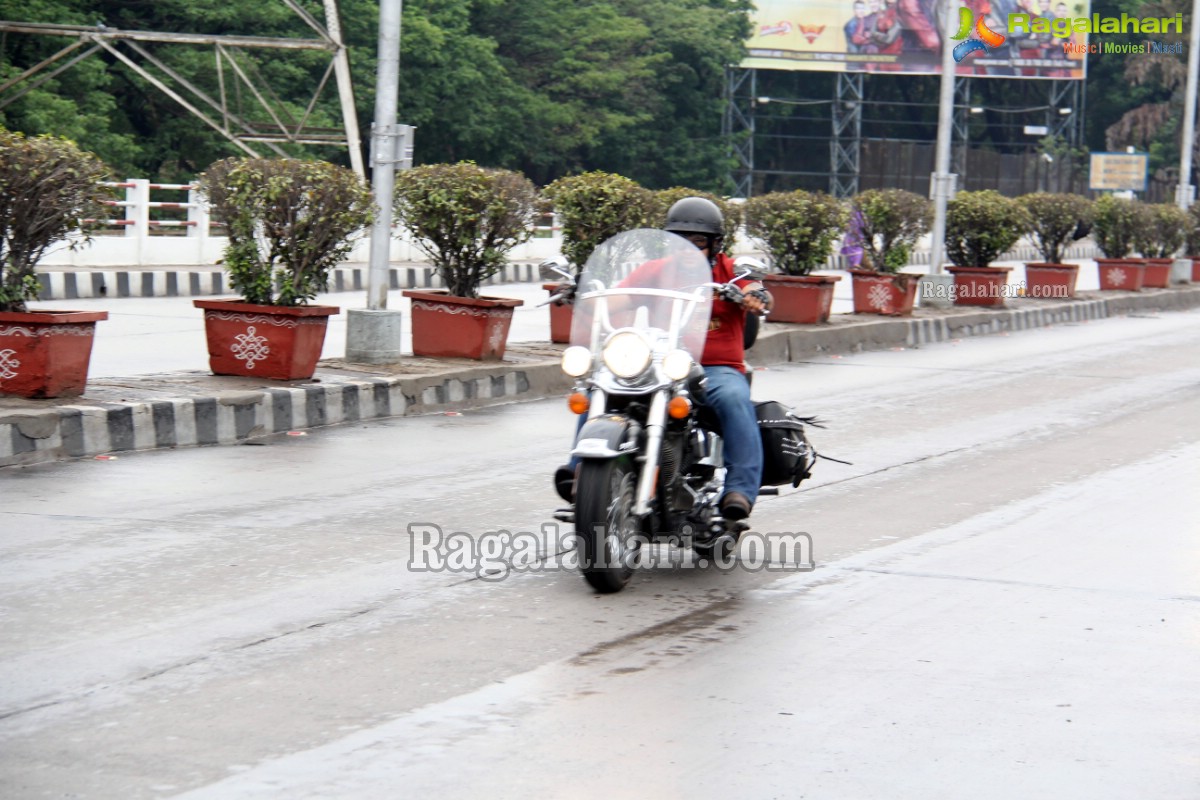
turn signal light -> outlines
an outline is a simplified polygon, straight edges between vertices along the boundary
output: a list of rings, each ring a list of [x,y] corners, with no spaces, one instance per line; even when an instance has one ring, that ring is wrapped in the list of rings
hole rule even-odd
[[[671,418],[676,419],[684,419],[690,414],[691,408],[691,403],[687,398],[680,396],[676,396],[669,401],[668,406],[668,413]]]
[[[588,412],[590,405],[589,397],[585,394],[580,392],[576,392],[568,395],[568,404],[571,411],[577,415],[581,415]]]

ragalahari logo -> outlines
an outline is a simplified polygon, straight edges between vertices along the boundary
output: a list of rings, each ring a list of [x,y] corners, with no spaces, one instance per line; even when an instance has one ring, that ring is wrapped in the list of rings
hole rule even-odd
[[[960,62],[970,53],[978,51],[988,51],[998,47],[1004,43],[1007,37],[990,29],[985,22],[985,15],[981,13],[976,20],[968,8],[961,7],[959,12],[960,20],[960,26],[958,32],[951,38],[955,40],[964,40],[954,47],[953,54],[955,62]],[[973,28],[975,36],[967,39]]]

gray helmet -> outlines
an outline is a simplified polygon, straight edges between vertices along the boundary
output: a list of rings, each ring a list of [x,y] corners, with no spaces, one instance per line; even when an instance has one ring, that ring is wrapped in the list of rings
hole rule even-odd
[[[697,233],[720,237],[724,235],[724,219],[720,208],[710,200],[694,196],[681,199],[672,205],[668,213],[664,230],[675,233]]]

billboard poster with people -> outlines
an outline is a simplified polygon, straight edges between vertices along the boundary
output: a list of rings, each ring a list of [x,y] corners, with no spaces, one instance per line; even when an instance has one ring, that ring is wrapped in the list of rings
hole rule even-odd
[[[941,73],[942,29],[950,28],[958,76],[1075,79],[1085,78],[1088,27],[1092,22],[1086,0],[964,0],[956,6],[949,27],[942,24],[943,3],[928,0],[757,0],[745,68],[868,72],[929,75]]]

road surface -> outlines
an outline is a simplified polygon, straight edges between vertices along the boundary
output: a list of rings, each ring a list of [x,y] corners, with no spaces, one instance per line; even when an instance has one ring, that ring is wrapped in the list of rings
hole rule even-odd
[[[551,476],[574,425],[560,400],[349,425],[242,446],[153,452],[0,471],[0,792],[4,797],[191,798],[442,797],[687,798],[1194,798],[1200,795],[1200,497],[1200,312],[1121,318],[905,350],[827,357],[755,372],[755,393],[830,420],[811,436],[820,450],[854,465],[820,462],[812,484],[761,500],[739,566],[730,571],[666,566],[642,571],[620,595],[594,596],[557,548],[519,573],[482,551],[498,531],[553,543]],[[458,571],[414,571],[413,530],[480,544],[480,563],[464,558]],[[763,559],[750,547],[806,533],[816,569]]]

